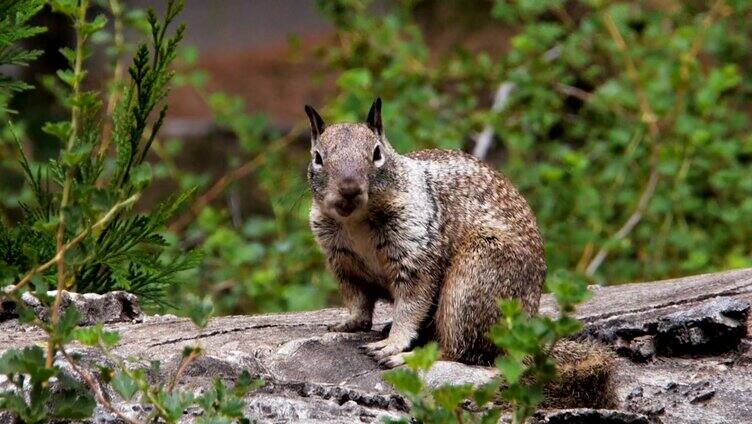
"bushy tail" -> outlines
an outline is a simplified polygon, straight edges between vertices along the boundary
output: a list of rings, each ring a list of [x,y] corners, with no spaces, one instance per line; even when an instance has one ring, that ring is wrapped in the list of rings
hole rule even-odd
[[[616,360],[615,354],[607,348],[594,342],[562,340],[555,345],[551,354],[557,365],[557,377],[546,386],[543,407],[550,408],[613,408],[616,404],[615,392],[611,382]]]

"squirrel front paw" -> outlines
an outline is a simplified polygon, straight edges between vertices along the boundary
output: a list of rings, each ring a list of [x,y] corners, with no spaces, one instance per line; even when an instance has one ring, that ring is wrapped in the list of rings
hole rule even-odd
[[[410,346],[410,339],[399,339],[392,337],[387,337],[386,339],[361,346],[361,349],[365,351],[367,355],[368,355],[379,361],[383,360],[383,359],[406,351]]]
[[[333,332],[354,332],[367,331],[371,329],[372,323],[371,321],[365,320],[350,319],[342,323],[330,325],[327,328],[328,331]]]

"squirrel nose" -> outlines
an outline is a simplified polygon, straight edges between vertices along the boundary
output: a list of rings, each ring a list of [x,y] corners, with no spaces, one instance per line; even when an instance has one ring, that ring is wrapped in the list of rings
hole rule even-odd
[[[353,200],[363,193],[362,187],[353,181],[347,181],[340,184],[339,190],[340,196],[344,199],[349,201]]]

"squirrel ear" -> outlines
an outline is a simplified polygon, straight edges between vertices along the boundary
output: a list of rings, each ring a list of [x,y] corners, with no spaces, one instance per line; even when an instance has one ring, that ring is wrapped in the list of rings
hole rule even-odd
[[[305,105],[305,111],[309,119],[311,127],[311,136],[313,141],[317,140],[324,131],[325,125],[323,120],[321,117],[313,107],[309,105]]]
[[[367,124],[376,134],[381,135],[383,134],[382,120],[381,115],[381,100],[378,96],[373,103],[370,109],[367,119]]]

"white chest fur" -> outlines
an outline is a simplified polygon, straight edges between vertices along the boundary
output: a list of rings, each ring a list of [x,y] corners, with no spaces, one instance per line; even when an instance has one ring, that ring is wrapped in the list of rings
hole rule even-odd
[[[385,259],[376,247],[374,240],[369,227],[365,222],[356,222],[352,223],[348,223],[342,226],[341,241],[362,259],[372,274],[383,279],[387,279],[386,264]]]

